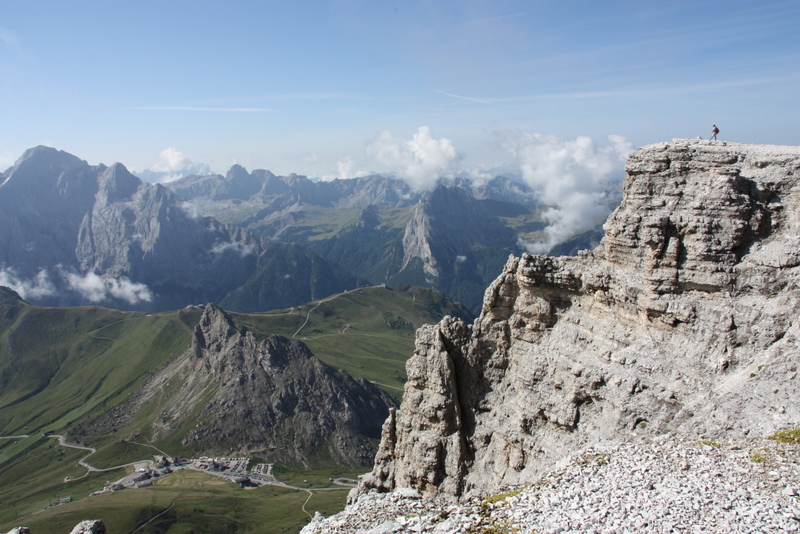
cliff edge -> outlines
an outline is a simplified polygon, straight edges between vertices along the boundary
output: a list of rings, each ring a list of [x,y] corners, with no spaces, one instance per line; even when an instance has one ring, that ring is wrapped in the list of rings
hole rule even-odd
[[[675,140],[638,149],[627,162],[623,202],[605,223],[605,237],[598,248],[575,257],[522,256],[509,258],[501,275],[487,288],[480,317],[471,326],[451,317],[418,330],[414,356],[407,363],[408,378],[401,407],[386,419],[374,468],[351,495],[351,501],[371,489],[385,491],[412,486],[424,496],[464,497],[492,492],[504,485],[524,483],[572,452],[602,440],[640,440],[669,432],[695,439],[754,437],[800,423],[799,383],[797,379],[800,290],[800,147],[751,145],[692,140]]]

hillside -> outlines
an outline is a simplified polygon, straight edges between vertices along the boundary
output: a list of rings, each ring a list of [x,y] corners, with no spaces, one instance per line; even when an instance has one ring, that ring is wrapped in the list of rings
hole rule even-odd
[[[322,362],[299,340],[272,334],[260,340],[251,332],[239,328],[225,311],[209,303],[192,333],[191,347],[148,378],[141,388],[117,406],[82,424],[73,425],[69,430],[70,438],[81,441],[133,428],[150,443],[189,456],[259,457],[266,462],[310,467],[325,464],[354,466],[370,463],[374,455],[374,447],[369,440],[378,438],[382,421],[394,403],[390,396],[365,380],[355,380],[347,373]]]
[[[42,509],[53,495],[63,492],[76,499],[102,487],[106,479],[123,476],[115,473],[89,473],[75,463],[85,452],[56,446],[41,433],[55,431],[98,448],[91,461],[102,468],[153,456],[151,444],[172,455],[189,455],[203,451],[239,451],[254,437],[243,432],[226,436],[209,433],[187,438],[199,420],[169,410],[170,405],[184,407],[188,398],[206,395],[197,413],[217,396],[208,413],[236,413],[245,422],[246,403],[239,402],[240,396],[256,399],[266,398],[245,388],[258,382],[267,387],[267,375],[252,384],[248,382],[259,370],[206,373],[199,361],[192,362],[190,348],[204,309],[197,307],[155,314],[124,312],[97,307],[45,308],[31,305],[6,288],[0,290],[0,436],[30,436],[26,438],[0,440],[0,501],[14,505],[22,515]],[[399,288],[368,287],[289,309],[256,314],[225,314],[233,323],[222,330],[234,336],[226,343],[218,333],[217,339],[231,350],[209,355],[221,362],[233,357],[238,346],[251,336],[250,347],[266,343],[270,354],[295,354],[306,362],[314,361],[299,341],[274,337],[299,338],[323,361],[356,377],[379,383],[389,394],[399,397],[405,379],[404,362],[412,353],[415,328],[438,320],[447,313],[469,318],[467,310],[430,290],[410,286]],[[266,451],[264,455],[281,460],[282,477],[311,478],[313,474],[296,475],[286,469],[300,467],[309,460],[327,465],[329,476],[355,476],[342,465],[370,461],[363,452],[343,458],[311,441],[307,441],[290,455]],[[322,390],[295,372],[293,382],[280,386],[284,391]],[[382,417],[377,409],[353,418],[361,424],[378,415],[370,435],[377,438]],[[14,508],[0,506],[0,525],[14,518]],[[163,392],[135,414],[130,406],[143,406],[147,392]],[[184,369],[194,380],[169,380],[170,373]],[[314,417],[327,418],[328,408],[314,408]],[[125,516],[146,513],[146,509],[119,511]],[[163,431],[167,423],[174,429],[170,434]],[[164,412],[173,413],[175,417],[161,418]],[[252,413],[265,415],[261,406]],[[255,436],[262,446],[268,439]],[[153,386],[164,382],[164,390]],[[310,367],[323,368],[321,362]]]

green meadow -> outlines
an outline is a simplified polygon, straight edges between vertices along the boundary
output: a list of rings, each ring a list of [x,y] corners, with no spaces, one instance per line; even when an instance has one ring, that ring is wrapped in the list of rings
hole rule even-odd
[[[190,347],[192,331],[203,311],[197,308],[158,313],[123,312],[98,307],[46,308],[31,306],[4,290],[0,292],[0,436],[25,436],[0,440],[0,533],[22,524],[31,527],[34,533],[67,532],[82,519],[101,518],[112,532],[297,532],[310,517],[301,509],[309,493],[269,486],[250,490],[212,476],[183,470],[160,479],[151,487],[90,496],[108,483],[121,479],[132,467],[92,473],[77,463],[90,452],[61,446],[56,438],[43,435],[47,432],[66,435],[134,397],[146,380]],[[405,361],[413,354],[415,329],[449,314],[469,318],[469,312],[437,292],[413,286],[391,288],[367,287],[288,309],[251,314],[231,314],[237,324],[260,338],[275,334],[302,339],[323,361],[378,384],[399,400],[405,379]],[[100,434],[82,433],[86,445],[98,449],[85,460],[94,467],[104,469],[152,458],[161,451],[173,456],[184,455],[179,442],[186,428],[161,441],[151,442],[147,430],[160,410],[155,406]],[[334,465],[320,465],[311,470],[290,466],[275,466],[275,475],[284,483],[303,488],[329,487],[335,477],[355,478],[360,472]],[[344,506],[347,488],[313,492],[306,509],[310,512],[334,513]],[[64,496],[73,501],[55,505]]]

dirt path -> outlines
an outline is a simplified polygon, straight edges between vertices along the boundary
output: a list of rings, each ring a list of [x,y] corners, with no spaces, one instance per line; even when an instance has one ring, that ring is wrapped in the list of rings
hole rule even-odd
[[[313,516],[306,510],[306,506],[312,497],[313,496],[313,492],[309,490],[308,489],[302,491],[305,491],[309,494],[306,500],[301,507],[301,510],[311,519],[313,519]]]
[[[141,529],[162,515],[168,512],[174,506],[177,501],[184,496],[180,494],[174,498],[168,508],[150,518],[150,519],[141,525],[130,533],[133,534]]]
[[[305,321],[303,323],[293,335],[292,337],[295,339],[300,332],[307,324],[309,320],[311,313],[318,308],[321,304],[335,299],[350,293],[365,288],[356,288],[356,289],[345,291],[339,294],[331,296],[319,301],[315,307],[308,311]],[[378,287],[376,286],[369,286],[372,287]]]

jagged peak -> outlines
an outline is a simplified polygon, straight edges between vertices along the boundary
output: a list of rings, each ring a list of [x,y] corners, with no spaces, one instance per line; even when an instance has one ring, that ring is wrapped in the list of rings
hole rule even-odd
[[[249,177],[250,175],[246,169],[242,166],[238,164],[234,164],[228,171],[225,176],[225,180],[231,182],[244,177]]]
[[[126,201],[130,199],[143,183],[140,179],[128,171],[128,170],[122,163],[114,163],[100,174],[98,181],[100,189],[106,196],[108,202]]]

